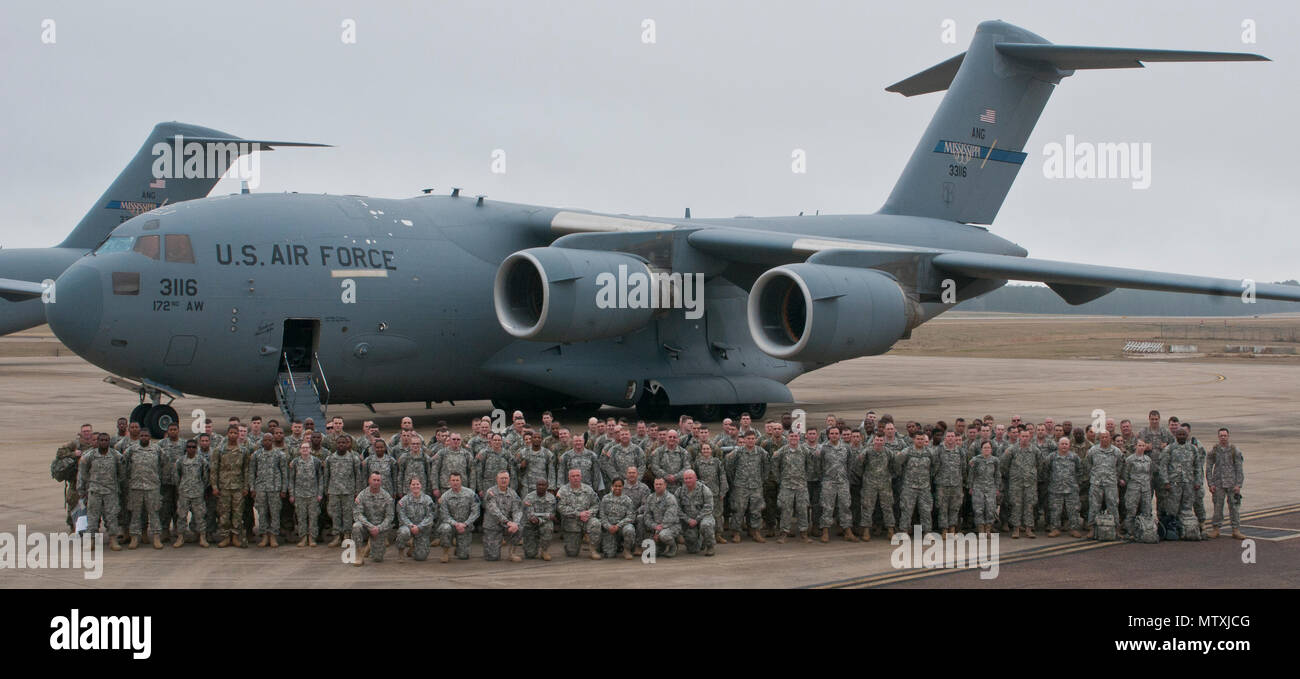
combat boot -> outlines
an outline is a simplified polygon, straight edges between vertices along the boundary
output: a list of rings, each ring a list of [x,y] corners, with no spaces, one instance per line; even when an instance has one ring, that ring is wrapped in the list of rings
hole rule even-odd
[[[1220,532],[1218,527],[1212,526],[1208,532],[1208,537],[1212,539],[1219,538]]]
[[[198,537],[198,543],[201,548],[207,548],[210,546],[206,538],[206,534],[200,533]]]
[[[1232,538],[1240,540],[1247,538],[1241,533],[1239,529],[1234,528],[1232,534]]]
[[[1072,537],[1076,538],[1080,538],[1084,535],[1076,529],[1071,529],[1069,532]]]
[[[1090,527],[1084,538],[1091,539],[1095,537],[1095,527]]]
[[[371,544],[372,543],[368,542],[363,548],[360,553],[362,557],[370,555],[371,551]]]
[[[710,543],[706,548],[704,552],[704,556],[711,556],[715,555],[715,549],[714,544]]]
[[[1032,527],[1026,525],[1025,530],[1025,536],[1028,538],[1033,539],[1037,538],[1033,531]]]
[[[731,541],[737,544],[741,543],[741,532],[738,530],[736,530],[733,537]]]
[[[118,541],[117,536],[111,536],[108,538],[109,546],[111,551],[121,551],[121,547]]]
[[[516,546],[512,544],[508,546],[508,550],[509,560],[517,563],[522,561],[522,557],[516,553]]]
[[[239,535],[235,534],[231,536],[231,544],[236,547],[243,548],[247,548],[247,543]]]
[[[1018,526],[1013,529],[1011,537],[1014,539],[1019,539],[1020,537],[1020,529]]]
[[[715,542],[722,544],[727,544],[728,540],[724,537],[722,532],[716,532],[715,535]]]
[[[340,546],[341,540],[342,539],[341,534],[336,534],[334,538],[328,545],[328,547],[336,547]]]
[[[859,541],[859,540],[852,530],[846,528],[843,532],[843,536],[846,541],[855,543]]]
[[[159,533],[154,533],[152,542],[154,549],[162,549],[163,545]]]
[[[275,535],[269,535],[269,547],[273,548],[277,548],[279,545],[276,539]]]
[[[829,532],[828,528],[822,528],[820,538],[820,542],[825,543],[829,543]]]
[[[808,534],[808,531],[801,531],[800,534],[801,538],[804,543],[810,543],[813,541]]]
[[[129,543],[127,549],[129,550],[133,550],[137,549],[140,543],[140,539],[138,535],[132,535]]]
[[[185,541],[183,532],[177,536],[176,540],[172,544],[173,548],[179,548],[183,545]]]
[[[602,558],[597,545],[592,544],[590,558],[593,560],[601,560]]]
[[[301,548],[305,548],[308,543],[308,538],[309,537],[305,536],[297,543],[297,547]]]
[[[318,546],[318,544],[316,540],[312,536],[308,536],[308,547],[314,547]]]
[[[1052,538],[1058,537],[1060,534],[1060,530],[1054,527],[1048,532],[1047,537]]]
[[[363,566],[365,561],[365,551],[358,551],[355,555],[352,565],[359,567]]]
[[[633,557],[630,545],[625,545],[623,552],[623,558],[626,560],[631,560],[635,557]]]
[[[868,528],[864,528],[861,540],[863,542],[871,542],[871,536],[872,530]]]
[[[440,563],[449,563],[450,557],[450,547],[445,546],[441,548],[443,552],[440,558]]]
[[[260,548],[264,548],[268,546],[268,542],[269,534],[263,533],[262,537],[260,541],[257,546]]]
[[[785,544],[787,540],[788,532],[783,532],[776,541],[779,544]]]
[[[767,542],[759,530],[756,529],[751,531],[751,536],[754,541],[758,543],[763,543]]]
[[[540,557],[543,561],[547,561],[547,562],[551,561],[551,557],[549,554],[548,549],[544,548],[540,552]]]

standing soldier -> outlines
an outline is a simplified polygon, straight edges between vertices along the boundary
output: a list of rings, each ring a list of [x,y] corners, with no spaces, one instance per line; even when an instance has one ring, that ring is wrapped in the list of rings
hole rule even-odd
[[[551,560],[548,550],[553,534],[557,502],[554,494],[548,492],[548,482],[544,479],[537,479],[534,490],[529,492],[522,501],[524,519],[522,539],[525,559],[538,558],[540,548],[540,558],[545,561]]]
[[[252,472],[252,482],[250,491],[258,517],[258,532],[262,535],[258,547],[278,547],[279,520],[282,500],[288,495],[287,460],[282,452],[274,447],[273,434],[264,433],[261,440],[261,448],[252,454],[251,462]]]
[[[666,559],[676,555],[677,539],[680,528],[680,513],[676,497],[667,490],[666,477],[657,477],[654,483],[654,493],[647,498],[642,514],[643,524],[647,535],[654,540],[657,552],[662,554]],[[752,429],[745,439],[757,438]]]
[[[355,558],[354,565],[361,566],[364,562],[364,557],[369,554],[376,563],[383,562],[387,543],[387,534],[393,525],[394,517],[394,502],[392,497],[382,486],[382,477],[377,473],[371,473],[367,480],[367,488],[357,493],[354,499],[354,506],[351,536],[357,552]],[[365,547],[361,549],[363,542]]]
[[[1060,529],[1062,525],[1061,512],[1065,511],[1068,517],[1071,536],[1077,538],[1081,537],[1079,530],[1081,520],[1079,512],[1078,487],[1083,469],[1083,462],[1071,451],[1069,439],[1062,437],[1058,442],[1057,452],[1047,459],[1042,468],[1043,475],[1048,477],[1049,494],[1048,537],[1056,537],[1060,535]]]
[[[395,498],[400,498],[402,494],[399,489],[405,489],[405,485],[399,486],[400,469],[396,460],[388,454],[386,443],[380,439],[371,444],[371,454],[362,460],[361,469],[363,478],[369,478],[369,474],[379,474],[381,478],[381,487]]]
[[[1205,465],[1207,457],[1207,451],[1197,438],[1190,434],[1191,426],[1188,422],[1182,422],[1180,426],[1187,432],[1187,440],[1197,451],[1194,467],[1196,474],[1196,483],[1193,490],[1192,508],[1203,533],[1208,529],[1205,512],[1205,485],[1201,483],[1205,476]]]
[[[160,489],[162,473],[162,454],[160,446],[151,444],[151,432],[146,429],[141,431],[137,442],[129,445],[122,457],[126,471],[128,494],[127,508],[132,517],[131,539],[127,549],[136,549],[139,545],[146,518],[155,549],[161,549],[159,510],[161,505]]]
[[[452,474],[460,474],[462,487],[471,479],[474,467],[474,453],[462,446],[461,434],[452,432],[448,437],[448,448],[442,451],[433,459],[431,469],[431,484],[436,476],[438,488],[434,495],[441,501],[441,495],[451,488],[450,478]]]
[[[1118,500],[1117,479],[1121,455],[1120,451],[1112,445],[1109,432],[1102,431],[1099,436],[1100,443],[1089,449],[1084,467],[1090,484],[1089,506],[1088,511],[1089,539],[1095,536],[1094,517],[1104,509],[1110,511],[1114,516],[1118,516],[1117,504]]]
[[[1195,490],[1199,488],[1204,473],[1198,473],[1197,464],[1198,452],[1195,446],[1188,441],[1188,430],[1178,427],[1176,431],[1176,443],[1166,447],[1163,462],[1165,485],[1168,500],[1167,509],[1168,513],[1181,518],[1183,512],[1190,512],[1195,495]]]
[[[869,541],[873,530],[874,516],[876,509],[880,511],[886,535],[892,535],[895,531],[896,520],[894,512],[893,481],[894,459],[893,454],[885,446],[885,439],[881,436],[873,436],[867,451],[862,456],[858,463],[862,470],[863,483],[861,493],[860,520],[863,524],[862,541]]]
[[[466,561],[469,557],[473,528],[480,515],[479,500],[472,488],[462,487],[462,475],[458,472],[451,472],[449,479],[450,487],[439,497],[440,543],[443,550],[440,563],[448,563],[451,549],[454,543],[457,558]]]
[[[486,491],[483,500],[483,536],[484,558],[488,561],[498,561],[501,555],[500,550],[503,541],[508,545],[507,557],[511,562],[521,562],[521,556],[514,554],[519,542],[523,510],[521,501],[518,495],[510,486],[511,476],[508,471],[503,470],[496,473],[494,486]],[[498,445],[499,435],[494,435],[492,445]]]
[[[712,491],[704,484],[699,482],[694,470],[688,469],[683,473],[683,485],[677,490],[676,494],[681,520],[681,527],[687,552],[693,554],[703,548],[704,556],[713,556],[715,552],[715,541],[716,525],[714,517],[714,497]]]
[[[78,482],[78,494],[86,501],[87,517],[87,532],[99,533],[101,518],[107,531],[111,551],[121,551],[118,542],[118,521],[120,488],[123,475],[121,454],[110,446],[110,437],[104,433],[98,433],[96,439],[96,447],[82,454],[79,461]]]
[[[803,542],[811,542],[808,532],[809,528],[809,515],[808,508],[809,498],[807,482],[813,463],[813,458],[808,449],[801,444],[800,434],[796,431],[791,431],[787,436],[787,444],[776,450],[772,455],[772,465],[779,483],[778,500],[781,533],[777,540],[781,545],[786,542],[793,529],[797,528]]]
[[[838,426],[832,426],[827,429],[827,440],[815,453],[822,467],[822,486],[821,542],[825,543],[829,542],[829,528],[833,523],[838,509],[839,521],[845,541],[858,542],[857,538],[852,531],[852,512],[849,487],[848,448],[840,439],[840,430]]]
[[[900,507],[899,520],[902,525],[913,526],[912,520],[913,512],[919,513],[919,520],[923,533],[930,533],[932,526],[932,504],[931,483],[937,471],[932,454],[926,447],[926,435],[918,432],[913,438],[913,446],[897,454],[896,463],[900,470],[903,483],[900,499]]]
[[[1232,537],[1236,539],[1246,539],[1240,531],[1240,490],[1244,483],[1244,456],[1235,445],[1229,443],[1229,430],[1225,427],[1218,430],[1218,442],[1208,454],[1206,460],[1206,482],[1210,489],[1214,508],[1211,528],[1209,534],[1209,538],[1217,538],[1223,518],[1223,506],[1225,499],[1229,506],[1230,520],[1232,528]]]
[[[158,443],[161,453],[160,504],[159,517],[164,540],[170,540],[173,529],[178,533],[183,534],[184,530],[175,515],[177,504],[177,494],[176,463],[185,453],[184,443],[179,437],[179,425],[173,421],[168,427],[164,438]]]
[[[57,449],[55,458],[50,467],[51,476],[57,481],[64,482],[64,497],[66,517],[70,532],[75,532],[76,526],[72,515],[79,498],[77,478],[81,457],[84,452],[96,448],[96,436],[90,424],[83,424],[80,428],[78,437]]]
[[[198,446],[196,441],[192,439],[185,442],[183,455],[173,464],[173,473],[177,481],[176,538],[172,546],[179,549],[185,542],[185,527],[187,523],[196,532],[199,546],[206,549],[209,545],[204,532],[205,518],[205,506],[204,495],[209,483],[209,463],[205,457],[198,455]]]
[[[942,529],[955,535],[960,521],[960,513],[967,468],[965,455],[958,442],[958,438],[955,432],[950,430],[944,434],[943,441],[935,450],[938,468],[936,476],[939,522]]]
[[[526,445],[516,455],[516,464],[518,468],[520,492],[526,494],[536,487],[539,480],[546,480],[549,487],[554,480],[553,453],[542,446],[542,437],[540,433],[530,431],[525,434]]]
[[[656,479],[664,478],[667,488],[671,491],[681,486],[683,472],[690,468],[690,457],[688,452],[679,445],[679,438],[676,430],[668,430],[666,444],[650,463],[651,472]]]
[[[1035,521],[1034,509],[1037,498],[1037,474],[1040,461],[1037,448],[1031,444],[1031,433],[1027,430],[1021,430],[1019,434],[1017,443],[1009,446],[1004,450],[1004,461],[1009,467],[1009,497],[1011,510],[1012,539],[1019,538],[1022,527],[1027,538],[1036,538],[1033,529]]]
[[[974,522],[980,533],[992,533],[998,514],[998,505],[1000,497],[1001,459],[993,455],[994,444],[989,438],[983,438],[980,443],[979,453],[969,461],[969,478]]]
[[[807,481],[809,492],[809,507],[811,514],[811,525],[820,525],[822,512],[821,507],[821,501],[823,466],[821,457],[815,454],[821,445],[818,432],[814,427],[805,431],[804,446],[809,455],[811,462]]]
[[[298,454],[288,465],[289,503],[295,507],[296,531],[299,538],[298,547],[314,547],[317,543],[319,506],[324,494],[325,484],[323,462],[312,454],[311,444],[307,441],[301,441],[298,448]]]
[[[600,474],[596,454],[586,447],[586,439],[582,435],[573,437],[573,449],[562,454],[558,471],[567,479],[570,471],[579,471],[581,476],[581,483],[594,489],[599,485],[598,480]]]
[[[601,456],[601,466],[607,480],[621,479],[625,477],[627,467],[632,466],[638,467],[638,477],[643,473],[646,467],[645,453],[641,447],[631,442],[631,433],[625,428],[620,430],[617,443],[607,447]]]
[[[1134,535],[1135,523],[1139,516],[1152,516],[1152,503],[1153,481],[1156,475],[1155,461],[1147,452],[1149,447],[1146,440],[1135,440],[1135,452],[1125,457],[1119,482],[1126,490],[1124,497],[1126,508],[1126,521],[1125,529],[1130,535]]]
[[[398,460],[398,481],[407,488],[412,480],[419,480],[422,488],[428,488],[430,496],[436,499],[439,494],[436,475],[433,469],[435,460],[425,453],[422,445],[417,443],[409,450],[403,452]]]
[[[359,459],[350,453],[350,437],[341,436],[336,439],[336,450],[325,458],[324,465],[324,482],[327,498],[327,511],[335,533],[333,540],[329,543],[329,547],[338,547],[346,531],[354,522],[353,510],[355,505],[355,499],[362,486],[362,479]]]
[[[731,483],[730,495],[733,499],[733,509],[732,528],[734,532],[733,542],[739,543],[746,516],[749,520],[750,535],[756,542],[763,543],[767,542],[760,533],[761,513],[764,505],[763,488],[769,462],[769,453],[755,445],[757,437],[755,432],[751,431],[742,437],[743,444],[727,455],[726,463]]]
[[[432,530],[438,514],[437,505],[431,496],[423,493],[423,485],[419,478],[412,477],[407,487],[409,491],[397,503],[397,516],[399,527],[397,532],[396,541],[400,560],[406,551],[410,550],[416,561],[425,561],[430,553]],[[383,444],[382,439],[376,439],[374,443]]]
[[[557,506],[561,521],[564,549],[567,556],[576,557],[580,554],[582,534],[586,533],[590,536],[593,532],[593,527],[599,525],[599,521],[591,522],[598,517],[598,500],[595,492],[590,485],[582,482],[583,476],[582,471],[576,467],[567,470],[568,483],[557,492]],[[598,543],[591,541],[593,558],[597,558]],[[575,437],[575,444],[580,450],[582,437]]]
[[[210,469],[213,494],[216,499],[220,540],[217,546],[223,548],[230,546],[243,547],[244,520],[241,502],[248,492],[250,469],[248,451],[239,442],[239,427],[233,424],[228,426],[226,442],[220,447],[213,450]]]
[[[508,475],[513,476],[513,466],[510,454],[505,451],[502,435],[495,433],[490,433],[488,446],[480,451],[476,456],[476,471],[477,475],[472,482],[479,488],[480,498],[485,498],[488,491],[496,485],[496,478],[501,471],[505,471]]]
[[[712,444],[702,439],[699,448],[699,456],[693,466],[700,482],[707,486],[713,494],[713,514],[715,530],[715,542],[726,543],[726,539],[722,536],[723,522],[723,512],[726,496],[729,490],[727,477],[723,463],[719,458],[715,457]]]
[[[640,556],[642,552],[641,543],[644,537],[640,516],[645,501],[651,493],[650,487],[641,481],[642,475],[638,468],[629,466],[624,480],[623,495],[627,496],[632,502],[636,519],[632,522],[636,533],[636,540],[634,554]]]
[[[615,478],[611,484],[611,491],[601,499],[599,507],[599,517],[592,520],[589,536],[593,560],[599,560],[602,555],[606,558],[612,558],[621,549],[624,559],[629,560],[633,559],[632,552],[637,543],[638,533],[635,525],[639,515],[638,507],[634,505],[633,500],[624,493],[625,480],[621,478]]]

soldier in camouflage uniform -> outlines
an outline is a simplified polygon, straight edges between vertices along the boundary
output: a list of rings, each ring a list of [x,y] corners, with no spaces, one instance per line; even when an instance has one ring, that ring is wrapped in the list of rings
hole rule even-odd
[[[713,556],[715,552],[716,523],[714,517],[714,497],[712,491],[704,484],[699,482],[694,470],[688,469],[683,474],[683,485],[677,490],[676,495],[681,521],[681,534],[684,539],[687,552],[691,554],[697,553],[702,548],[705,556]]]
[[[779,482],[778,501],[781,533],[776,542],[784,544],[796,527],[803,542],[812,542],[808,535],[809,527],[809,499],[807,481],[813,462],[813,457],[807,448],[803,446],[798,432],[790,432],[787,437],[787,444],[779,448],[772,455],[772,465]]]
[[[451,548],[454,543],[457,559],[468,560],[474,525],[480,515],[479,501],[473,490],[462,486],[462,475],[458,472],[451,472],[449,479],[450,486],[439,498],[440,511],[439,518],[440,544],[443,550],[440,562],[448,563]]]
[[[146,518],[155,549],[161,549],[159,509],[161,505],[160,489],[162,456],[161,448],[157,445],[151,445],[151,434],[147,429],[141,431],[137,442],[128,445],[123,455],[123,465],[126,470],[128,497],[127,510],[132,514],[131,539],[127,549],[136,549],[139,545]]]
[[[1048,477],[1049,494],[1048,537],[1058,537],[1063,524],[1061,514],[1063,510],[1067,514],[1071,536],[1077,538],[1082,535],[1079,531],[1081,521],[1078,498],[1078,485],[1083,472],[1083,462],[1071,450],[1069,439],[1062,437],[1058,442],[1057,452],[1047,459],[1042,466],[1041,472]]]
[[[1168,513],[1181,517],[1182,512],[1191,510],[1196,491],[1200,486],[1204,470],[1198,469],[1197,462],[1199,457],[1197,449],[1188,439],[1188,430],[1180,428],[1176,432],[1176,442],[1166,448],[1163,463],[1165,485],[1168,501],[1167,507]]]
[[[1240,531],[1240,490],[1244,483],[1244,456],[1237,447],[1229,442],[1229,430],[1225,427],[1217,431],[1218,442],[1206,456],[1206,482],[1210,489],[1213,506],[1212,526],[1207,535],[1211,538],[1218,538],[1223,517],[1223,507],[1225,500],[1228,504],[1233,537],[1240,540],[1246,538]]]
[[[411,480],[419,480],[422,488],[429,489],[428,493],[435,501],[439,494],[438,479],[434,468],[436,461],[423,450],[423,446],[416,442],[410,450],[403,452],[398,460],[398,473],[397,480],[405,488],[409,486]]]
[[[496,485],[496,479],[500,471],[506,471],[512,478],[514,474],[512,455],[505,450],[503,437],[499,434],[492,433],[489,438],[487,447],[483,448],[476,456],[476,476],[474,480],[478,485],[480,498],[485,498],[487,491]]]
[[[623,494],[631,499],[636,513],[636,518],[633,522],[636,533],[635,555],[640,556],[642,552],[641,541],[645,538],[640,517],[641,510],[645,501],[653,491],[641,480],[642,475],[636,467],[629,467],[624,482]]]
[[[680,531],[680,513],[676,497],[668,491],[666,477],[657,477],[654,483],[654,493],[648,497],[642,510],[643,526],[647,536],[654,540],[657,553],[667,558],[675,557],[677,548],[677,538]]]
[[[64,498],[66,517],[70,532],[75,532],[75,524],[72,515],[80,496],[78,490],[77,476],[81,456],[84,452],[96,448],[96,437],[91,425],[83,424],[79,431],[79,435],[70,442],[58,448],[50,469],[53,479],[64,482]]]
[[[296,532],[299,538],[298,547],[313,547],[317,545],[319,506],[324,494],[325,486],[324,470],[322,461],[311,454],[312,449],[310,442],[302,441],[298,448],[298,454],[287,466],[287,482],[289,490],[289,503],[294,506],[296,521]]]
[[[570,468],[567,473],[569,483],[560,488],[557,494],[557,510],[561,518],[561,527],[565,552],[568,557],[577,557],[581,549],[581,541],[583,533],[592,534],[594,526],[599,526],[599,502],[595,492],[590,485],[582,482],[582,469]],[[592,543],[594,559],[597,545]]]
[[[574,436],[573,441],[573,449],[565,452],[561,456],[560,463],[557,473],[563,478],[567,479],[570,471],[575,470],[580,471],[582,483],[594,489],[601,485],[600,480],[599,462],[595,453],[586,447],[587,441],[583,436]]]
[[[870,541],[875,511],[879,510],[887,535],[894,534],[896,521],[894,512],[893,483],[894,455],[885,447],[885,439],[880,436],[873,436],[870,444],[857,462],[857,466],[861,468],[863,480],[860,499],[861,505],[859,515],[863,525],[862,536],[863,541]]]
[[[1161,417],[1159,411],[1151,410],[1148,416],[1148,427],[1139,432],[1138,438],[1146,442],[1149,447],[1148,453],[1157,467],[1155,492],[1156,496],[1156,511],[1160,515],[1173,513],[1167,509],[1167,491],[1166,486],[1161,476],[1166,466],[1165,460],[1166,448],[1174,443],[1174,437],[1169,431],[1161,426]]]
[[[1003,453],[1004,462],[1009,468],[1009,498],[1011,506],[1010,522],[1013,529],[1012,538],[1019,538],[1022,527],[1027,538],[1036,538],[1033,529],[1035,521],[1034,507],[1037,499],[1037,476],[1040,461],[1037,448],[1031,444],[1031,434],[1026,430],[1019,433],[1019,440],[1017,444],[1008,446]]]
[[[967,467],[964,452],[960,446],[955,432],[949,431],[944,434],[943,442],[935,449],[935,461],[938,466],[935,478],[937,490],[939,525],[944,531],[956,534],[958,527]]]
[[[822,480],[821,542],[825,543],[829,541],[829,528],[835,521],[836,511],[838,508],[839,522],[845,541],[858,542],[857,538],[852,531],[852,513],[849,484],[849,453],[847,445],[840,440],[840,430],[836,425],[827,429],[827,440],[814,454],[822,466]]]
[[[394,499],[382,486],[382,477],[377,473],[372,473],[368,478],[368,487],[355,495],[351,537],[357,551],[354,564],[358,566],[363,565],[365,556],[369,554],[376,563],[382,562],[386,551],[388,532],[393,527],[394,517]],[[365,544],[364,550],[360,547]]]
[[[209,464],[206,458],[198,454],[198,446],[196,441],[192,439],[184,442],[184,454],[173,464],[173,474],[177,481],[177,504],[175,508],[176,522],[176,538],[172,546],[179,549],[185,542],[185,525],[189,525],[195,529],[200,547],[205,548],[209,546],[203,529],[206,509],[204,496],[209,484]]]
[[[926,446],[926,435],[919,433],[913,437],[913,447],[897,454],[896,461],[903,483],[900,499],[899,521],[904,525],[911,526],[914,511],[918,513],[923,533],[931,532],[932,505],[931,483],[938,470],[931,452]]]
[[[433,530],[438,514],[438,508],[432,496],[423,493],[423,485],[419,478],[412,477],[407,487],[409,491],[397,503],[397,517],[399,526],[396,538],[396,545],[399,551],[399,561],[408,548],[416,561],[425,561],[429,555]],[[382,439],[376,439],[376,443],[382,443]]]
[[[288,495],[288,484],[287,461],[282,451],[273,447],[273,434],[267,433],[262,435],[261,448],[252,454],[250,462],[252,479],[250,492],[258,518],[258,532],[262,535],[258,547],[278,547],[279,519],[282,501]]]
[[[1180,425],[1187,433],[1187,440],[1197,451],[1194,467],[1197,471],[1197,482],[1194,486],[1193,490],[1192,509],[1204,533],[1208,528],[1205,511],[1205,500],[1206,486],[1201,482],[1204,478],[1204,473],[1207,456],[1207,451],[1197,438],[1191,435],[1189,423],[1184,422]]]
[[[520,493],[526,494],[536,487],[538,481],[546,480],[548,487],[554,482],[553,452],[541,446],[542,438],[538,432],[530,432],[526,437],[526,446],[516,453],[516,464],[518,468]]]
[[[347,529],[354,524],[355,518],[353,514],[356,496],[365,481],[361,474],[360,460],[350,451],[350,437],[342,436],[336,439],[336,451],[327,456],[324,462],[324,482],[327,500],[327,510],[336,535],[329,544],[330,547],[338,547]]]
[[[1118,518],[1117,502],[1118,498],[1117,486],[1119,466],[1122,459],[1122,453],[1112,445],[1110,433],[1103,431],[1099,436],[1100,443],[1089,449],[1084,468],[1090,483],[1090,490],[1088,514],[1089,538],[1095,537],[1094,517],[1104,508]]]
[[[500,550],[503,540],[507,546],[507,558],[513,562],[521,562],[521,557],[515,553],[521,534],[520,530],[523,516],[522,503],[517,493],[510,487],[511,481],[510,471],[502,470],[495,475],[495,485],[483,495],[483,543],[485,560],[497,562],[500,558]],[[494,435],[493,446],[499,437]]]
[[[522,539],[525,558],[531,559],[540,557],[543,561],[550,561],[549,546],[553,535],[557,501],[555,495],[547,491],[549,485],[545,479],[537,479],[534,490],[529,492],[522,501],[524,515],[523,534]]]
[[[640,511],[631,498],[624,493],[625,479],[617,478],[611,482],[611,491],[601,499],[597,518],[592,519],[589,523],[589,541],[592,546],[592,560],[599,560],[602,555],[606,558],[613,558],[616,553],[622,551],[624,559],[632,560],[632,551],[637,545],[638,533],[635,525]]]
[[[251,469],[248,452],[238,441],[239,431],[237,426],[232,425],[227,428],[227,439],[220,447],[213,450],[210,465],[210,475],[213,493],[216,499],[219,527],[219,548],[230,546],[243,547],[244,520],[241,503],[248,491]]]
[[[363,459],[361,465],[361,471],[363,478],[369,478],[370,474],[378,473],[381,478],[381,487],[393,497],[398,498],[402,497],[402,492],[406,487],[399,478],[401,473],[399,463],[387,452],[387,444],[381,440],[371,444],[371,454]]]
[[[110,549],[119,552],[118,536],[119,528],[118,521],[120,489],[124,473],[121,454],[110,446],[110,440],[107,434],[99,433],[96,438],[96,448],[82,454],[79,461],[78,482],[78,493],[86,501],[87,517],[87,532],[94,533],[99,532],[101,519],[107,532]]]
[[[715,542],[726,543],[726,539],[722,536],[723,522],[723,511],[727,494],[729,490],[727,475],[722,460],[715,456],[712,444],[706,441],[700,441],[699,456],[693,464],[693,468],[700,482],[707,486],[713,494],[713,514],[715,530]]]
[[[646,468],[645,452],[640,447],[632,443],[630,433],[627,429],[622,429],[619,434],[617,443],[606,447],[600,457],[601,467],[607,482],[624,478],[628,467],[635,466],[638,470],[638,477],[642,474]]]
[[[679,445],[678,433],[674,430],[668,430],[665,445],[649,463],[650,470],[656,479],[663,478],[670,492],[681,486],[683,472],[690,468],[690,454]]]
[[[751,431],[742,438],[743,444],[727,455],[726,462],[730,485],[730,496],[733,502],[732,528],[734,533],[733,541],[739,543],[746,516],[748,516],[751,537],[757,542],[762,543],[766,542],[759,530],[761,519],[761,512],[764,506],[763,485],[768,473],[769,453],[755,445],[757,437],[755,433]]]
[[[969,460],[969,482],[974,522],[980,533],[991,533],[998,516],[998,506],[1000,498],[1001,459],[993,454],[995,446],[991,439],[985,438],[980,441],[979,454]]]
[[[1152,516],[1152,496],[1154,479],[1156,475],[1155,461],[1148,453],[1149,446],[1146,440],[1135,440],[1135,453],[1125,456],[1119,481],[1126,491],[1124,497],[1126,506],[1125,529],[1130,535],[1134,535],[1134,525],[1138,516]]]
[[[440,494],[447,491],[450,487],[450,477],[453,472],[461,475],[462,486],[472,480],[475,466],[474,453],[461,445],[461,435],[453,432],[448,436],[448,447],[435,457],[431,469],[431,483],[433,480],[432,476],[436,476],[439,491],[434,495],[440,498]]]
[[[183,527],[179,525],[175,514],[177,506],[177,480],[175,474],[175,464],[184,453],[184,443],[179,437],[179,425],[173,422],[168,427],[164,438],[157,443],[161,452],[160,503],[159,518],[164,541],[172,539],[173,532],[183,534]]]

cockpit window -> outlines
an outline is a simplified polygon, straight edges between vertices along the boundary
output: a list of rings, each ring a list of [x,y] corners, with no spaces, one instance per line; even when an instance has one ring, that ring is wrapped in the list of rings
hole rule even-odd
[[[145,235],[137,238],[133,250],[150,258],[155,260],[159,259],[160,251],[160,239],[158,235]]]
[[[104,241],[96,251],[95,254],[106,254],[129,251],[131,248],[133,237],[127,236],[111,237]]]
[[[182,234],[168,234],[164,236],[165,255],[166,262],[189,263],[195,263],[194,255],[188,235]]]

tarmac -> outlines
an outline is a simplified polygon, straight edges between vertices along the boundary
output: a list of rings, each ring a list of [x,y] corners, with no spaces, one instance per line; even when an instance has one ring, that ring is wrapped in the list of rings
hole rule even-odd
[[[1300,368],[1244,362],[1192,363],[1169,360],[1045,360],[884,355],[848,361],[801,377],[790,385],[799,403],[769,408],[768,418],[794,406],[806,410],[811,425],[820,426],[829,412],[856,423],[869,408],[902,420],[935,421],[992,414],[1005,423],[1013,413],[1035,423],[1048,416],[1086,424],[1096,408],[1141,427],[1150,408],[1192,422],[1194,434],[1210,448],[1218,427],[1227,425],[1246,458],[1242,508],[1255,562],[1245,564],[1241,542],[1224,537],[1209,542],[1148,545],[1097,542],[1067,538],[999,539],[999,577],[981,580],[977,570],[898,569],[891,563],[895,548],[883,537],[858,545],[833,536],[830,543],[719,544],[716,557],[685,554],[646,562],[565,557],[558,538],[552,545],[553,562],[485,562],[477,540],[467,561],[437,564],[438,548],[428,562],[397,561],[394,547],[383,564],[344,565],[339,549],[199,548],[195,545],[108,553],[101,578],[90,580],[79,569],[0,569],[0,588],[230,587],[661,588],[920,587],[1296,587],[1300,581],[1300,477]],[[65,531],[61,484],[50,479],[47,468],[58,445],[72,438],[83,421],[105,430],[137,404],[136,395],[102,382],[104,372],[72,356],[0,357],[0,513],[0,533]],[[394,431],[401,416],[410,415],[426,433],[440,419],[459,429],[492,407],[486,402],[462,402],[426,410],[423,403],[379,405],[376,416],[360,405],[331,406],[329,414],[345,416],[350,431],[372,416],[386,435]],[[197,408],[222,423],[229,415],[279,417],[276,407],[187,397],[174,403],[187,430]],[[634,417],[633,411],[604,411]]]

